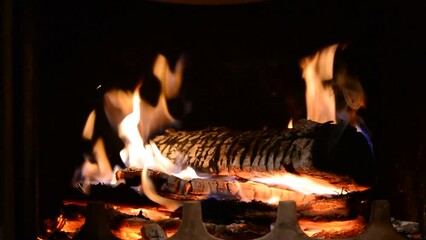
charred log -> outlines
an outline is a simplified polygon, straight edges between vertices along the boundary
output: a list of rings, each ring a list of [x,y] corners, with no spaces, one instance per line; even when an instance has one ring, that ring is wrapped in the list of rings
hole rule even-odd
[[[367,185],[373,183],[374,175],[373,169],[374,163],[372,153],[366,138],[353,127],[327,123],[322,124],[307,120],[299,120],[292,129],[245,131],[238,131],[221,128],[210,128],[198,131],[181,131],[167,130],[165,134],[156,136],[153,140],[157,145],[162,154],[176,164],[193,167],[197,172],[213,175],[240,176],[252,172],[264,172],[285,171],[293,173],[311,174],[311,172],[322,173],[323,175],[334,174],[349,176],[359,183]]]
[[[273,198],[281,200],[293,200],[298,204],[308,202],[316,198],[315,194],[307,195],[292,190],[268,186],[264,184],[248,181],[244,179],[235,179],[227,177],[223,177],[185,180],[177,177],[156,171],[148,170],[148,176],[152,179],[157,190],[160,194],[169,196],[171,198],[181,200],[197,200],[206,199],[213,196],[218,199],[253,201],[267,201]],[[117,171],[116,175],[118,180],[125,179],[127,184],[128,179],[133,185],[139,179],[138,185],[140,184],[141,174],[142,170],[132,169]]]
[[[210,128],[198,131],[166,131],[165,135],[160,135],[154,138],[154,141],[158,146],[162,154],[177,164],[187,165],[195,168],[198,172],[211,174],[226,175],[231,174],[237,171],[264,171],[285,170],[291,172],[296,168],[310,168],[312,164],[311,150],[314,142],[314,135],[315,129],[321,125],[310,121],[303,121],[303,124],[298,124],[294,129],[274,130],[244,131],[244,132],[220,128]]]
[[[298,217],[316,220],[341,220],[352,219],[360,215],[368,217],[368,205],[372,194],[370,190],[365,190],[361,192],[352,192],[344,194],[330,195],[320,195],[310,194],[306,195],[289,189],[285,189],[239,179],[223,178],[215,178],[186,180],[159,172],[150,170],[149,169],[148,174],[152,180],[157,191],[161,195],[167,198],[184,201],[191,200],[202,200],[204,204],[208,205],[207,209],[212,209],[215,214],[218,212],[226,212],[226,216],[231,216],[233,220],[257,220],[261,219],[265,220],[272,221],[276,218],[276,206],[266,203],[273,198],[280,200],[292,200],[296,202],[298,210]],[[123,170],[116,173],[120,176],[132,175],[133,179],[140,178],[141,171],[133,169],[130,171]],[[229,207],[228,211],[215,211],[215,205],[219,206],[223,209]],[[215,201],[221,201],[214,204],[207,204]],[[243,209],[239,212],[235,212],[236,209]]]

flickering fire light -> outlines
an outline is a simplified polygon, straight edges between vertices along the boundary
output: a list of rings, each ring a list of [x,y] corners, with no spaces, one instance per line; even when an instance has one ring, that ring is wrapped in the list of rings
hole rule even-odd
[[[105,93],[104,100],[104,108],[105,114],[112,128],[116,130],[118,135],[125,145],[120,154],[125,167],[141,169],[141,183],[139,191],[154,202],[166,208],[170,211],[174,211],[182,205],[182,201],[166,197],[158,193],[148,173],[150,171],[157,171],[192,183],[192,188],[198,179],[213,177],[206,175],[201,176],[190,166],[179,165],[164,156],[150,136],[151,132],[170,126],[176,121],[168,111],[167,100],[177,96],[182,83],[183,57],[179,60],[172,71],[167,60],[163,55],[158,55],[154,62],[153,73],[160,81],[161,87],[157,105],[153,106],[146,102],[140,94],[141,83],[132,91],[113,89]],[[239,172],[236,176],[245,182],[239,183],[239,179],[230,177],[233,185],[241,201],[251,201],[254,197],[248,197],[248,187],[265,185],[271,187],[262,189],[271,193],[261,193],[255,191],[256,199],[274,205],[283,199],[283,193],[272,188],[285,189],[299,193],[310,201],[317,195],[325,196],[342,195],[355,191],[363,191],[369,188],[364,186],[351,185],[343,186],[310,176],[291,173],[283,169],[282,171],[264,172]],[[301,64],[306,85],[307,118],[320,123],[330,122],[337,123],[335,104],[335,98],[333,88],[327,82],[333,78],[333,58],[338,45],[334,44],[321,50],[312,56],[302,59]],[[83,132],[83,138],[94,142],[92,154],[87,154],[81,172],[85,191],[90,192],[89,186],[93,183],[116,184],[124,178],[116,179],[116,172],[120,170],[117,166],[111,166],[106,153],[102,138],[93,139],[93,132],[96,112],[92,111],[88,117]],[[332,221],[320,223],[300,222],[303,229],[308,233],[312,235],[337,224],[341,225],[336,231],[359,224],[359,220],[338,222]],[[140,239],[140,224],[136,221],[114,230],[114,234],[121,238],[132,239]],[[288,124],[288,129],[293,129],[293,119]],[[141,210],[130,210],[131,215]],[[180,152],[175,152],[175,156],[179,156]],[[221,181],[225,184],[230,184],[231,182]],[[114,207],[123,211],[123,207]]]

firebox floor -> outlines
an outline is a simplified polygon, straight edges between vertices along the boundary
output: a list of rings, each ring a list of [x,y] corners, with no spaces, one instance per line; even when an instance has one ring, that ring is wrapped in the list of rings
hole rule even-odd
[[[105,204],[111,232],[116,237],[120,239],[138,240],[143,239],[155,239],[142,237],[142,229],[146,224],[157,223],[169,238],[176,233],[181,223],[181,218],[177,217],[161,208],[152,206],[142,207],[138,206],[124,205]],[[55,219],[47,219],[44,221],[47,231],[43,236],[39,236],[37,240],[66,240],[73,239],[81,229],[85,222],[86,216],[87,203],[76,201],[65,201],[62,210],[62,214]],[[363,219],[358,218],[353,220],[347,221],[334,222],[333,227],[328,226],[323,222],[319,221],[317,222],[313,221],[309,222],[299,220],[299,224],[304,232],[312,238],[323,239],[341,239],[354,237],[364,233],[365,223]],[[225,224],[210,222],[207,219],[203,219],[204,224],[209,234],[217,238],[228,240],[257,239],[269,233],[271,229],[270,224],[263,224],[241,221],[233,223]],[[392,219],[392,224],[400,235],[408,239],[421,239],[421,235],[418,231],[418,224],[414,222],[408,222]]]

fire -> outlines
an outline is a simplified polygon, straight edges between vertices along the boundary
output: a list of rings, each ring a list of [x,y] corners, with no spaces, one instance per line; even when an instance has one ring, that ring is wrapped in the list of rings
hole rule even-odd
[[[154,62],[153,73],[161,83],[161,90],[158,98],[157,105],[153,106],[143,99],[139,92],[143,83],[138,84],[133,91],[113,89],[104,94],[104,112],[112,128],[117,131],[118,135],[125,145],[120,152],[121,159],[126,167],[133,167],[142,169],[141,192],[153,201],[173,211],[181,206],[181,202],[163,197],[157,194],[153,183],[148,174],[148,169],[176,176],[181,179],[188,180],[202,177],[198,176],[194,169],[189,167],[183,168],[162,155],[154,142],[150,140],[150,133],[172,125],[177,122],[169,112],[166,100],[176,97],[182,84],[183,58],[178,60],[175,68],[171,70],[167,60],[163,55],[158,55]],[[312,56],[302,59],[303,77],[306,82],[306,96],[308,119],[318,122],[337,122],[336,115],[336,109],[335,94],[330,81],[333,77],[333,67],[334,55],[338,45],[336,44],[322,49]],[[245,179],[256,183],[288,189],[306,195],[316,194],[327,195],[343,194],[342,189],[325,181],[302,175],[295,175],[284,171],[279,173],[267,174],[246,177]],[[85,161],[81,170],[84,180],[83,190],[87,191],[91,183],[96,182],[115,184],[117,181],[114,173],[117,169],[113,169],[107,156],[102,138],[98,137],[94,143],[93,152],[85,156]],[[337,79],[347,101],[351,101],[353,109],[361,107],[364,98],[354,91],[345,90],[344,84],[348,82],[339,75]],[[94,124],[97,112],[93,111],[89,116],[82,134],[84,139],[93,141]],[[270,203],[276,203],[281,199],[276,196],[271,196]],[[240,188],[237,191],[244,200],[244,190]],[[293,120],[289,120],[288,128],[293,128]],[[359,85],[352,84],[356,89],[360,89]]]
[[[85,154],[85,160],[82,166],[81,170],[81,174],[85,177],[81,187],[84,192],[88,192],[89,190],[90,184],[94,183],[105,182],[110,182],[113,177],[113,172],[109,160],[107,156],[102,138],[98,138],[94,145],[92,154]]]
[[[306,94],[307,118],[310,120],[322,123],[329,121],[336,122],[335,95],[332,86],[326,82],[333,78],[333,69],[334,55],[338,46],[336,43],[319,51],[313,55],[302,59],[300,64],[303,70],[303,77],[306,83]]]
[[[143,169],[142,180],[142,192],[150,199],[171,210],[178,208],[182,204],[178,201],[164,198],[157,194],[153,185],[147,174],[148,169],[154,170],[177,176],[183,179],[188,179],[199,178],[193,169],[189,167],[182,169],[163,156],[162,156],[155,143],[149,140],[150,133],[166,126],[170,126],[177,121],[169,113],[167,105],[167,100],[177,96],[182,82],[183,58],[178,61],[174,70],[170,70],[167,60],[163,55],[158,55],[154,63],[153,70],[154,75],[159,79],[162,87],[156,106],[152,106],[142,98],[139,93],[142,84],[137,85],[133,92],[115,89],[108,91],[104,96],[104,108],[105,114],[112,128],[118,132],[118,136],[123,140],[125,146],[120,153],[120,157],[126,167],[134,167]],[[116,181],[110,162],[107,156],[103,142],[100,137],[93,146],[93,154],[89,154],[81,170],[81,174],[84,178],[84,184],[83,188],[87,193],[89,185],[94,182],[115,183]],[[83,131],[83,138],[90,141],[93,137],[93,131],[96,114],[94,110],[89,116]]]
[[[339,194],[342,190],[335,186],[323,180],[310,178],[309,176],[297,176],[290,173],[282,173],[282,174],[270,176],[271,177],[257,177],[252,179],[252,181],[264,183],[270,185],[282,186],[295,191],[302,193],[306,195],[312,194],[333,195]]]
[[[287,126],[288,129],[292,129],[293,127],[293,119],[290,119],[290,120]]]
[[[163,198],[156,193],[155,188],[148,176],[148,169],[154,170],[173,175],[177,175],[183,178],[185,173],[192,170],[182,171],[179,166],[174,165],[170,160],[162,156],[154,142],[148,140],[150,132],[173,123],[175,121],[168,111],[166,99],[176,97],[181,84],[181,78],[183,65],[182,58],[178,63],[174,72],[171,71],[164,56],[159,55],[155,62],[153,70],[154,74],[160,81],[162,85],[162,89],[157,106],[152,106],[140,98],[139,90],[141,85],[137,86],[132,96],[132,104],[133,108],[132,112],[125,117],[118,126],[119,137],[124,141],[125,147],[120,153],[121,158],[127,167],[137,167],[143,169],[142,176],[142,190],[145,195],[152,200],[169,209],[174,210],[182,205],[179,201]],[[197,177],[193,169],[191,178]],[[130,96],[127,94],[119,94],[122,96]]]
[[[352,125],[370,141],[362,120],[357,114],[357,110],[366,106],[366,96],[360,81],[356,77],[348,75],[346,67],[338,69],[334,75],[334,57],[339,44],[335,44],[326,47],[318,51],[313,55],[303,58],[300,62],[300,66],[303,71],[302,75],[306,84],[306,99],[307,119],[322,123],[330,121],[334,123],[341,122]]]

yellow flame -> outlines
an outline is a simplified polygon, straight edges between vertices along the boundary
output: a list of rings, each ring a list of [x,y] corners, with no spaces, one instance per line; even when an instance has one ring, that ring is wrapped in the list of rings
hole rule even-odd
[[[153,201],[171,210],[174,210],[181,206],[181,202],[164,198],[156,193],[155,188],[148,175],[148,169],[154,170],[169,174],[178,176],[185,179],[190,179],[197,176],[194,170],[189,168],[182,172],[180,168],[172,163],[170,160],[163,156],[153,141],[148,141],[150,132],[161,128],[175,122],[175,120],[168,111],[167,100],[177,96],[181,83],[181,78],[183,66],[183,59],[179,60],[177,64],[174,72],[171,71],[164,56],[159,55],[156,60],[153,69],[154,74],[160,81],[162,89],[156,106],[152,106],[141,98],[139,93],[140,85],[133,92],[131,105],[133,106],[133,110],[124,118],[118,126],[119,137],[125,142],[125,148],[119,153],[124,163],[127,167],[133,167],[142,168],[142,190],[145,195]],[[118,92],[114,96],[121,96],[128,98],[128,94]]]
[[[280,199],[279,197],[274,197],[270,198],[267,202],[267,203],[276,205],[277,204],[279,203]]]
[[[161,86],[161,91],[158,98],[158,104],[154,107],[146,101],[140,96],[139,92],[141,84],[136,87],[133,92],[115,89],[108,91],[104,96],[104,108],[105,114],[109,122],[113,129],[117,130],[119,137],[123,140],[125,147],[120,152],[120,156],[126,167],[131,167],[142,168],[142,192],[152,200],[172,210],[180,206],[180,202],[163,198],[156,193],[154,186],[148,177],[147,170],[150,169],[187,179],[198,177],[193,169],[189,168],[182,172],[180,168],[163,156],[155,144],[149,140],[149,135],[153,130],[158,130],[175,122],[175,120],[168,111],[167,100],[177,96],[182,82],[182,75],[184,63],[182,58],[179,59],[173,71],[169,67],[167,60],[161,53],[156,59],[153,68],[153,74],[159,79]],[[84,178],[83,190],[92,183],[97,182],[110,183],[115,184],[117,180],[114,173],[119,169],[116,166],[113,173],[111,166],[104,148],[103,140],[99,138],[93,148],[93,154],[86,156],[86,160],[83,165],[81,171]],[[89,116],[83,134],[83,138],[88,139],[92,139],[95,119],[95,112],[93,111]]]
[[[93,136],[94,128],[95,125],[96,113],[94,109],[89,115],[86,121],[85,127],[84,127],[82,135],[83,139],[90,140],[92,140]]]
[[[283,173],[279,175],[270,176],[266,177],[257,177],[250,180],[255,182],[259,182],[270,185],[282,186],[295,191],[302,193],[306,195],[312,194],[333,195],[339,194],[341,191],[340,189],[325,181],[311,178],[307,176],[298,176],[288,173]]]
[[[292,129],[293,127],[293,119],[290,119],[290,120],[287,127],[288,129]]]
[[[157,105],[153,106],[142,99],[140,106],[142,115],[139,127],[142,137],[146,142],[149,137],[149,134],[155,131],[159,130],[176,122],[170,113],[167,106],[167,100],[176,97],[181,86],[184,61],[183,56],[179,59],[173,72],[171,71],[166,59],[163,55],[159,54],[153,66],[153,73],[159,80],[161,84],[161,91],[159,96]]]
[[[133,107],[133,112],[126,116],[120,124],[118,128],[120,137],[122,138],[125,144],[125,148],[121,151],[120,156],[127,167],[135,167],[142,168],[142,190],[145,195],[153,201],[170,209],[170,210],[174,210],[181,206],[180,202],[164,198],[160,196],[156,193],[155,188],[148,176],[147,172],[148,168],[150,169],[168,173],[177,171],[176,168],[167,158],[163,157],[154,143],[145,144],[140,133],[139,128],[141,117],[141,107],[140,109],[141,100],[139,94],[139,90],[140,86],[138,86],[133,93],[133,99],[132,103]]]
[[[106,182],[110,182],[113,177],[113,172],[109,160],[107,156],[102,138],[98,138],[93,148],[93,153],[92,151],[93,156],[89,155],[85,155],[85,161],[82,167],[82,175],[85,177],[83,185],[83,191],[88,192],[91,183]]]
[[[112,127],[117,130],[118,125],[123,121],[123,119],[133,111],[133,92],[113,89],[104,94],[104,100],[103,105],[105,114],[111,126]]]
[[[305,80],[306,88],[307,119],[321,123],[331,121],[336,122],[335,97],[333,89],[330,85],[326,85],[325,81],[333,79],[333,69],[334,55],[338,45],[336,44],[327,47],[319,51],[315,54],[307,57],[301,60],[300,64],[303,71],[303,77]]]
[[[197,174],[193,168],[189,167],[187,167],[178,173],[172,174],[175,176],[182,179],[187,180],[198,178],[204,178]]]

